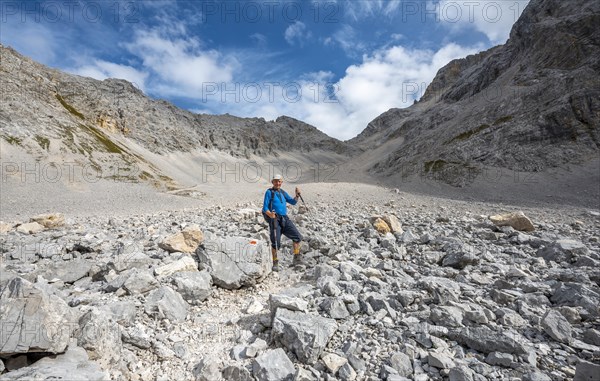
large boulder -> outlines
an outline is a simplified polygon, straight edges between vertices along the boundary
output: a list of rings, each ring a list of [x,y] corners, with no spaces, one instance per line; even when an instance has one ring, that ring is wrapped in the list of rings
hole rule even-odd
[[[64,352],[69,343],[69,339],[77,325],[77,317],[74,311],[61,299],[55,295],[51,295],[43,289],[17,276],[9,281],[3,288],[0,294],[0,320],[2,324],[2,335],[0,335],[0,356],[6,356],[21,353],[35,352],[60,353]]]
[[[120,289],[124,289],[130,294],[144,294],[158,287],[159,283],[149,271],[139,270],[136,267],[123,272],[108,282],[102,289],[106,292],[114,292]]]
[[[115,368],[121,357],[121,349],[122,345],[121,338],[121,330],[118,324],[106,313],[97,309],[92,309],[83,315],[79,320],[79,324],[80,328],[77,337],[79,345],[87,351],[90,359],[95,360],[101,364],[104,369],[110,369]]]
[[[100,367],[97,363],[90,361],[86,352],[83,348],[70,346],[65,353],[50,357],[45,357],[29,366],[21,368],[17,370],[0,375],[1,381],[20,380],[75,380],[98,381],[104,381],[110,379],[108,375]]]
[[[179,272],[188,271],[196,271],[198,270],[196,261],[189,255],[185,255],[177,260],[168,264],[155,268],[154,271],[155,275],[158,276],[165,277]]]
[[[177,272],[172,278],[172,282],[176,289],[189,304],[193,305],[197,305],[208,298],[212,293],[212,278],[208,272],[204,271],[187,271],[185,272]]]
[[[566,344],[570,344],[573,340],[572,335],[572,329],[571,325],[567,320],[561,313],[556,310],[551,309],[546,313],[542,319],[541,324],[542,327],[547,334],[555,340]]]
[[[43,226],[43,227],[48,229],[62,227],[65,223],[65,218],[63,214],[59,213],[53,213],[49,214],[42,214],[35,216],[30,219],[30,222],[36,222]]]
[[[128,326],[132,325],[135,321],[136,313],[136,305],[128,301],[116,301],[101,306],[100,308],[108,317],[116,322],[122,326]]]
[[[44,230],[44,226],[36,222],[32,222],[28,223],[25,223],[18,226],[17,226],[16,230],[21,233],[26,234],[35,234],[40,232]]]
[[[293,364],[281,347],[276,349],[267,351],[258,357],[253,362],[253,374],[256,379],[260,381],[290,381],[294,380],[295,369]]]
[[[272,265],[271,253],[268,245],[263,241],[241,237],[230,237],[232,238],[216,239],[208,241],[203,245],[199,246],[196,253],[201,268],[208,270],[212,277],[214,284],[220,287],[228,289],[236,289],[246,286],[252,286],[260,282],[270,273]]]
[[[451,267],[458,269],[464,269],[468,265],[476,264],[479,261],[478,254],[473,246],[458,241],[456,242],[450,242],[444,245],[443,249],[446,253],[442,260],[442,266]]]
[[[201,359],[199,363],[194,367],[193,372],[195,381],[206,381],[219,380],[221,375],[222,360],[215,355],[207,355]]]
[[[537,251],[536,256],[543,257],[546,261],[563,262],[575,262],[579,257],[587,255],[589,252],[588,248],[582,242],[568,239],[564,239],[556,241],[552,244],[542,248]]]
[[[91,261],[84,259],[75,259],[67,262],[52,262],[36,273],[36,275],[40,275],[49,280],[55,279],[59,279],[66,283],[73,283],[82,278],[87,277],[94,263]]]
[[[196,225],[192,225],[187,227],[181,232],[172,235],[167,237],[161,242],[159,243],[159,247],[169,252],[173,252],[194,253],[198,247],[198,246],[202,244],[204,238],[201,229]]]
[[[319,358],[329,341],[337,330],[338,326],[335,320],[305,313],[297,311],[291,311],[284,308],[278,308],[272,323],[272,334],[274,339],[278,341],[296,355],[301,362],[308,364],[314,364]]]
[[[401,224],[397,217],[393,215],[385,215],[381,218],[388,224],[392,233],[396,234],[401,234],[404,232]]]
[[[289,310],[296,311],[300,311],[305,312],[308,308],[308,302],[304,299],[283,294],[271,294],[269,297],[269,303],[271,311],[274,316],[278,308],[282,307]]]
[[[585,310],[580,311],[581,314],[591,317],[596,317],[600,316],[600,292],[591,286],[570,282],[558,282],[554,287],[554,292],[550,299],[555,305],[562,306],[581,307]]]
[[[485,326],[478,327],[469,327],[456,330],[451,330],[448,335],[449,338],[459,343],[468,347],[484,353],[499,352],[517,354],[517,355],[526,354],[528,351],[526,347],[512,335],[507,334],[503,332],[501,333],[496,332]]]
[[[510,226],[516,230],[521,231],[534,231],[535,227],[531,221],[521,210],[517,212],[491,216],[488,218],[497,226]]]
[[[154,278],[150,272],[136,269],[128,270],[127,279],[123,282],[122,288],[127,291],[131,295],[140,294],[144,294],[152,290],[157,288],[159,285],[158,281]]]
[[[134,242],[126,244],[120,244],[116,252],[113,259],[109,262],[109,266],[120,272],[130,269],[135,268],[144,270],[149,268],[152,265],[153,261],[150,257],[143,252],[143,248],[142,246]]]
[[[183,299],[181,295],[166,285],[150,292],[146,298],[145,311],[148,315],[156,317],[160,319],[165,318],[169,319],[172,322],[177,322],[179,323],[185,321],[188,311],[188,304]]]
[[[586,361],[582,361],[577,364],[575,374],[574,381],[600,381],[600,365]]]
[[[434,303],[439,304],[443,304],[451,301],[458,302],[461,294],[461,288],[459,284],[453,280],[441,277],[428,276],[420,279],[419,286],[430,292],[433,298]]]
[[[377,231],[377,232],[384,235],[391,232],[391,230],[388,224],[381,218],[377,218],[372,221],[373,228],[374,227]]]

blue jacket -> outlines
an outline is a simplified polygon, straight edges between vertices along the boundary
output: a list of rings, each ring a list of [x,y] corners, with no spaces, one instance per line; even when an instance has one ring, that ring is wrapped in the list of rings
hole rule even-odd
[[[273,209],[277,215],[287,215],[286,201],[292,205],[295,205],[298,201],[293,198],[286,192],[281,189],[278,191],[272,191],[272,189],[268,189],[265,194],[264,198],[263,209],[262,208],[263,213],[269,210],[272,195],[274,196],[273,203]]]

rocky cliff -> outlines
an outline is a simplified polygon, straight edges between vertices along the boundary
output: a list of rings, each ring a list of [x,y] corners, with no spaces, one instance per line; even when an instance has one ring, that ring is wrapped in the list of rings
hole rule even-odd
[[[443,176],[444,181],[460,186],[468,184],[476,174],[490,167],[526,171],[538,171],[597,160],[600,146],[600,28],[600,2],[589,0],[562,2],[555,0],[540,0],[531,2],[513,28],[506,44],[466,58],[453,61],[440,70],[418,103],[407,109],[392,109],[373,120],[365,130],[349,142],[370,150],[357,158],[356,162],[369,163],[369,172],[386,177],[392,175],[404,177],[417,173],[424,174],[451,171],[454,176]]]
[[[149,98],[127,81],[112,79],[101,81],[68,74],[41,65],[21,55],[9,47],[0,46],[0,82],[3,89],[0,95],[0,135],[6,143],[23,149],[42,161],[56,159],[88,163],[101,172],[108,166],[119,166],[124,177],[128,177],[124,167],[136,168],[135,175],[140,180],[148,180],[158,183],[173,183],[169,175],[152,163],[152,153],[164,156],[171,153],[216,152],[246,160],[255,157],[276,157],[282,153],[312,154],[317,150],[329,152],[339,159],[356,149],[321,132],[314,127],[289,117],[283,116],[274,121],[266,121],[262,118],[242,118],[229,115],[216,115],[196,114],[176,107],[168,102]]]

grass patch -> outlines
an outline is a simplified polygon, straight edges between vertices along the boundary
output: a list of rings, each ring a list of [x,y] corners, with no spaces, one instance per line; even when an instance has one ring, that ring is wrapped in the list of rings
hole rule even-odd
[[[495,126],[501,124],[506,123],[512,120],[513,118],[513,116],[505,116],[496,120],[493,124]]]
[[[20,146],[22,145],[22,139],[20,138],[15,137],[6,135],[2,135],[3,139],[8,143],[11,145],[15,145]]]
[[[64,100],[60,94],[56,94],[56,97],[63,107],[73,115],[81,119],[84,119],[84,115],[77,111],[74,107],[70,105]]]
[[[50,141],[46,138],[38,135],[36,135],[34,139],[39,144],[42,149],[49,150]]]
[[[123,149],[112,141],[104,133],[100,131],[95,128],[81,124],[79,125],[97,139],[106,150],[106,151],[110,153],[123,154],[125,153]]]
[[[491,127],[487,124],[483,124],[478,127],[469,131],[464,132],[450,140],[447,144],[457,141],[462,141],[466,140],[479,133]]]

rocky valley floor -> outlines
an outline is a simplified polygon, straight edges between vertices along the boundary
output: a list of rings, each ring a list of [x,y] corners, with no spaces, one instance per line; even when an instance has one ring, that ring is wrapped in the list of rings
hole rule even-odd
[[[0,380],[61,378],[83,380],[485,380],[598,380],[600,376],[600,211],[587,208],[565,207],[517,207],[492,203],[456,201],[416,195],[366,184],[305,184],[302,189],[308,207],[293,207],[290,214],[304,235],[302,266],[291,266],[290,241],[283,240],[281,273],[271,273],[266,226],[258,212],[262,203],[262,191],[257,187],[247,194],[232,187],[182,210],[183,201],[143,213],[123,214],[108,205],[91,213],[66,214],[31,222],[25,212],[11,214],[1,226],[2,260],[0,266],[2,333],[0,345]],[[489,216],[522,210],[536,228],[532,232],[492,223]]]

